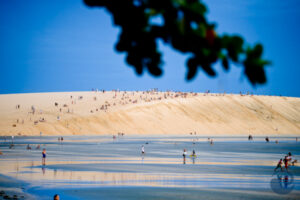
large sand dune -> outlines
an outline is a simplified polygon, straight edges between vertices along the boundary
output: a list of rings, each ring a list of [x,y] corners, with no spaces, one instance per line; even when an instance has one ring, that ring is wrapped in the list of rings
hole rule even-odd
[[[259,135],[263,136],[270,135],[300,135],[300,98],[268,96],[255,96],[245,95],[190,93],[160,92],[153,91],[149,92],[117,92],[113,91],[107,92],[78,92],[22,94],[0,95],[0,135],[39,135],[41,131],[43,135],[116,134],[120,133],[131,134],[188,134],[195,131],[199,135]]]

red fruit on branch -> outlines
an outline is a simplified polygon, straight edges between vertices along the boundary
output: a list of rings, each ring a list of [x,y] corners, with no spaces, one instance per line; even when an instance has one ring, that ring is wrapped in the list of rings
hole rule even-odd
[[[212,29],[207,29],[206,32],[206,39],[209,45],[211,46],[215,43],[214,42],[216,35],[215,31]]]

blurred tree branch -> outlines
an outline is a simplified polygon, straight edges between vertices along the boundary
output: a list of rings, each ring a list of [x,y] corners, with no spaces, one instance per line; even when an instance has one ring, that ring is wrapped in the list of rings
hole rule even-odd
[[[195,0],[84,0],[86,5],[104,7],[113,15],[114,23],[122,28],[121,33],[116,46],[117,51],[122,52],[127,52],[126,60],[129,65],[133,66],[138,74],[142,74],[145,67],[153,76],[160,76],[162,73],[162,66],[161,53],[158,49],[156,39],[162,39],[165,43],[170,45],[175,49],[183,53],[188,53],[192,56],[187,60],[188,73],[186,79],[190,80],[194,78],[199,68],[201,68],[210,76],[215,76],[216,72],[212,69],[212,64],[220,60],[225,70],[229,70],[230,62],[235,63],[244,67],[244,72],[252,85],[261,84],[266,82],[266,77],[264,67],[271,62],[262,59],[263,48],[261,44],[257,44],[253,47],[245,44],[242,37],[235,35],[231,36],[227,35],[220,36],[214,31],[215,26],[213,23],[209,23],[205,17],[206,7],[201,1]],[[163,25],[151,24],[150,20],[154,17],[160,17]]]

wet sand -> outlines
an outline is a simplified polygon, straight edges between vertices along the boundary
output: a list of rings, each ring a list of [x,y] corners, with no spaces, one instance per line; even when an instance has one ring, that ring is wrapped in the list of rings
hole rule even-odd
[[[32,195],[39,199],[51,199],[56,192],[64,199],[203,199],[297,199],[300,195],[300,166],[291,166],[290,171],[293,175],[293,190],[288,194],[280,195],[273,191],[270,185],[271,180],[277,177],[273,171],[279,159],[289,152],[293,154],[295,159],[300,160],[300,142],[296,142],[294,137],[280,137],[276,138],[270,137],[270,143],[266,143],[263,137],[254,137],[254,141],[249,141],[244,137],[213,137],[214,145],[210,145],[207,138],[193,135],[187,136],[120,136],[114,139],[109,135],[101,136],[65,136],[63,142],[58,141],[56,137],[49,136],[35,137],[15,137],[13,149],[8,148],[11,142],[8,138],[0,137],[0,150],[4,153],[0,157],[1,187],[7,192],[12,190],[19,195]],[[184,165],[182,154],[184,147],[191,154],[194,148],[198,157],[194,159],[188,156]],[[41,152],[44,147],[47,151],[46,166],[41,164]],[[146,155],[141,155],[141,145],[145,145]],[[26,150],[27,143],[31,146],[32,150]],[[38,144],[42,145],[40,149],[35,149]],[[279,140],[278,145],[273,141]]]

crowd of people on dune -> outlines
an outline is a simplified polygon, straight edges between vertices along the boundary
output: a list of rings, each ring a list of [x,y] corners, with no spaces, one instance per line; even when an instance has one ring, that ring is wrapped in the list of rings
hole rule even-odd
[[[18,118],[16,120],[12,125],[14,128],[18,126],[24,125],[25,121],[32,123],[34,126],[47,122],[53,117],[48,115],[54,115],[57,121],[65,120],[65,114],[74,114],[74,109],[76,109],[76,104],[87,104],[86,108],[87,107],[89,114],[95,114],[101,112],[106,112],[113,111],[115,106],[123,106],[132,104],[145,103],[160,101],[169,99],[173,99],[193,97],[200,95],[200,93],[188,92],[172,91],[168,90],[164,92],[158,91],[157,88],[145,91],[128,91],[112,90],[112,99],[109,95],[102,98],[101,95],[108,92],[104,90],[92,89],[95,94],[91,99],[95,102],[100,102],[97,106],[95,103],[90,103],[90,95],[88,98],[81,95],[75,96],[70,94],[70,99],[66,101],[62,102],[54,101],[55,112],[47,110],[45,112],[33,105],[30,108],[26,117]],[[226,96],[226,92],[217,94],[212,93],[208,90],[201,95],[206,96]],[[21,105],[18,104],[14,107],[18,110],[21,110]],[[244,95],[254,95],[248,92]],[[239,95],[244,96],[241,91]],[[22,106],[24,112],[24,106]]]

